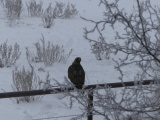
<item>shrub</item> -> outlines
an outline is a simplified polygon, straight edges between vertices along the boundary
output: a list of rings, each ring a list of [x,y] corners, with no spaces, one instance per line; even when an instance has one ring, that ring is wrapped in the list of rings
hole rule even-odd
[[[31,2],[26,3],[28,12],[28,15],[32,17],[38,17],[42,16],[43,12],[43,7],[42,9],[43,3],[44,2],[40,2],[38,3],[34,0],[29,1]]]
[[[105,44],[104,44],[100,42],[96,42],[92,44],[91,43],[91,48],[92,52],[95,56],[97,60],[102,60],[104,58],[109,59],[110,57],[110,51]]]
[[[39,77],[39,76],[36,75],[34,71],[34,69],[31,65],[31,70],[26,70],[24,66],[21,70],[17,70],[19,69],[16,67],[12,74],[13,79],[13,83],[12,88],[14,91],[29,91],[34,90],[41,89],[41,81]],[[40,96],[26,96],[22,97],[16,98],[17,103],[22,102],[29,102],[37,100],[41,98]]]
[[[5,12],[6,16],[9,21],[10,25],[11,24],[16,21],[17,18],[20,18],[20,16],[22,12],[22,8],[23,4],[22,5],[22,0],[1,0],[1,5],[2,5]]]
[[[55,45],[48,41],[46,45],[44,38],[44,37],[42,34],[42,39],[40,41],[42,42],[36,42],[34,45],[36,49],[36,54],[28,50],[28,48],[26,48],[27,54],[27,58],[28,58],[33,62],[42,62],[46,65],[44,66],[50,66],[54,64],[56,62],[66,62],[68,59],[72,51],[72,50],[67,54],[66,54],[64,49],[63,46]]]
[[[12,45],[8,46],[7,44],[7,40],[6,42],[0,45],[0,67],[5,67],[5,66],[9,67],[13,65],[15,65],[16,62],[19,58],[21,54],[20,49],[19,51],[20,48],[18,44],[16,42],[14,46],[10,46]]]
[[[65,4],[61,2],[56,2],[56,4],[53,11],[54,15],[54,18],[62,18],[63,16],[63,11]]]
[[[60,2],[56,2],[56,4],[53,10],[54,16],[54,18],[60,18],[64,19],[68,18],[66,19],[71,18],[77,15],[78,13],[78,11],[75,7],[75,5],[68,3],[68,5],[63,4],[65,3]]]
[[[63,18],[67,18],[68,19],[73,17],[77,15],[78,13],[77,8],[76,10],[75,5],[68,3],[68,4],[65,9],[64,12]]]
[[[45,28],[50,28],[53,24],[54,20],[53,9],[51,5],[51,3],[45,11],[42,17],[43,24]]]

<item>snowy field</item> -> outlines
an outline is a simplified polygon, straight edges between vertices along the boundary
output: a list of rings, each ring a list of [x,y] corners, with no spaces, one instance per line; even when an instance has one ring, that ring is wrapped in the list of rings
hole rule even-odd
[[[24,4],[24,9],[20,19],[16,23],[11,26],[8,25],[7,20],[4,14],[3,10],[1,10],[0,15],[0,45],[8,40],[8,45],[13,45],[17,42],[20,46],[20,51],[22,51],[20,58],[15,65],[19,67],[25,66],[25,68],[29,67],[27,60],[26,61],[25,48],[27,47],[31,50],[35,50],[34,43],[38,42],[42,37],[42,33],[46,41],[49,41],[55,44],[62,45],[67,53],[72,49],[72,53],[66,63],[56,63],[49,67],[45,67],[44,64],[34,64],[35,71],[43,80],[45,77],[48,71],[51,78],[55,79],[62,84],[64,80],[64,76],[67,76],[67,69],[71,64],[75,57],[81,57],[82,61],[81,63],[86,73],[85,85],[94,84],[109,83],[116,82],[120,82],[119,78],[119,73],[114,68],[115,63],[111,60],[105,60],[98,61],[92,53],[90,45],[88,41],[84,39],[84,28],[86,27],[91,28],[92,24],[81,19],[81,16],[89,19],[98,20],[102,17],[104,8],[98,7],[99,3],[99,0],[57,0],[66,4],[69,2],[76,5],[76,9],[79,11],[78,16],[72,19],[55,19],[54,25],[50,28],[44,28],[41,18],[31,17],[28,16],[25,2],[30,0],[23,0]],[[55,95],[47,95],[43,96],[42,100],[32,102],[28,103],[22,103],[18,104],[10,99],[0,99],[0,120],[41,120],[41,118],[55,117],[51,119],[52,120],[68,120],[72,117],[60,118],[55,118],[61,116],[77,115],[81,113],[80,108],[79,110],[80,105],[75,103],[72,109],[69,108],[69,98],[61,99],[62,94],[57,94]],[[14,70],[15,66],[7,68],[7,67],[0,69],[0,92],[8,92],[13,91],[11,87],[12,83],[12,71]],[[120,0],[121,7],[125,7],[125,9],[130,10],[129,8],[132,8],[133,5],[132,2],[124,0]],[[133,80],[136,67],[131,70],[126,70],[126,80]],[[43,0],[43,7],[46,8],[51,1],[54,4],[56,0],[47,0]],[[108,39],[114,39],[114,33],[109,31],[108,35]],[[45,72],[38,71],[39,67],[44,68]],[[96,116],[94,120],[103,118],[96,118]],[[35,1],[41,1],[37,0]]]

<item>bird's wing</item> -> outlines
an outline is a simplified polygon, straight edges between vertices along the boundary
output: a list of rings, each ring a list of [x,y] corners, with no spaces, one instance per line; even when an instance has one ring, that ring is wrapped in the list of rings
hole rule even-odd
[[[71,65],[68,69],[68,78],[72,81],[70,82],[74,82],[75,76],[74,71],[74,67]]]
[[[85,72],[82,66],[82,74],[84,81],[85,79]]]
[[[80,84],[84,85],[85,79],[85,72],[82,66],[80,66],[80,67],[79,71],[80,69],[79,82]]]

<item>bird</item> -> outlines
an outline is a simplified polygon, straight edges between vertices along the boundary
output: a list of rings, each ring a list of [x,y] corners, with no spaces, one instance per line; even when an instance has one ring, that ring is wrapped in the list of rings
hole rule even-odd
[[[77,89],[82,89],[85,82],[85,72],[83,68],[80,63],[81,62],[81,58],[80,57],[76,57],[72,64],[72,65],[69,66],[68,71],[68,77],[73,84],[74,84]]]

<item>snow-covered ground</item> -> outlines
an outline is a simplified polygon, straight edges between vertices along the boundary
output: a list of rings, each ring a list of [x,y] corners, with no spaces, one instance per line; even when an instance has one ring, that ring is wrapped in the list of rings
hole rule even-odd
[[[48,29],[43,27],[43,24],[41,18],[32,18],[27,15],[27,11],[25,8],[24,10],[20,19],[20,20],[11,26],[8,25],[6,18],[1,9],[0,16],[0,44],[5,43],[3,42],[8,41],[8,45],[13,45],[17,42],[20,46],[22,53],[19,59],[16,64],[19,67],[25,66],[27,68],[28,64],[26,59],[25,50],[26,46],[31,50],[36,50],[33,44],[41,39],[43,34],[45,41],[49,41],[55,44],[62,45],[67,53],[72,49],[73,50],[67,62],[65,63],[56,63],[52,66],[46,68],[43,64],[39,65],[34,65],[35,69],[36,70],[40,67],[44,68],[45,72],[36,71],[37,73],[43,80],[48,71],[50,73],[50,77],[55,79],[62,83],[64,80],[64,76],[67,76],[67,69],[74,59],[74,58],[78,56],[82,58],[82,62],[81,63],[86,73],[86,85],[90,84],[103,83],[119,82],[119,74],[114,68],[115,63],[111,60],[105,60],[97,61],[94,55],[91,51],[90,44],[83,36],[84,32],[83,27],[91,27],[92,24],[81,19],[80,16],[82,16],[91,19],[97,20],[102,17],[104,8],[98,7],[99,3],[99,0],[57,0],[66,4],[69,2],[75,4],[79,14],[76,18],[72,19],[55,19],[55,25]],[[69,107],[69,99],[60,99],[61,94],[55,95],[47,95],[43,96],[42,100],[32,102],[28,103],[22,103],[18,104],[14,102],[10,99],[0,99],[0,120],[32,120],[40,118],[55,117],[62,116],[75,115],[81,113],[79,104],[74,104],[74,106],[71,110]],[[14,66],[7,68],[0,68],[0,92],[5,92],[13,91],[11,87],[12,83],[12,71],[14,70]],[[133,6],[132,2],[128,2],[125,0],[120,0],[122,7],[129,8]],[[128,80],[133,80],[133,74],[135,70],[126,72]],[[42,0],[45,8],[51,2],[54,4],[56,0]],[[69,120],[71,117],[62,118],[53,118],[50,120]],[[108,38],[114,38],[113,34],[110,32]],[[25,2],[30,0],[23,0],[24,4],[24,9],[26,5]],[[41,1],[37,0],[35,1]]]

